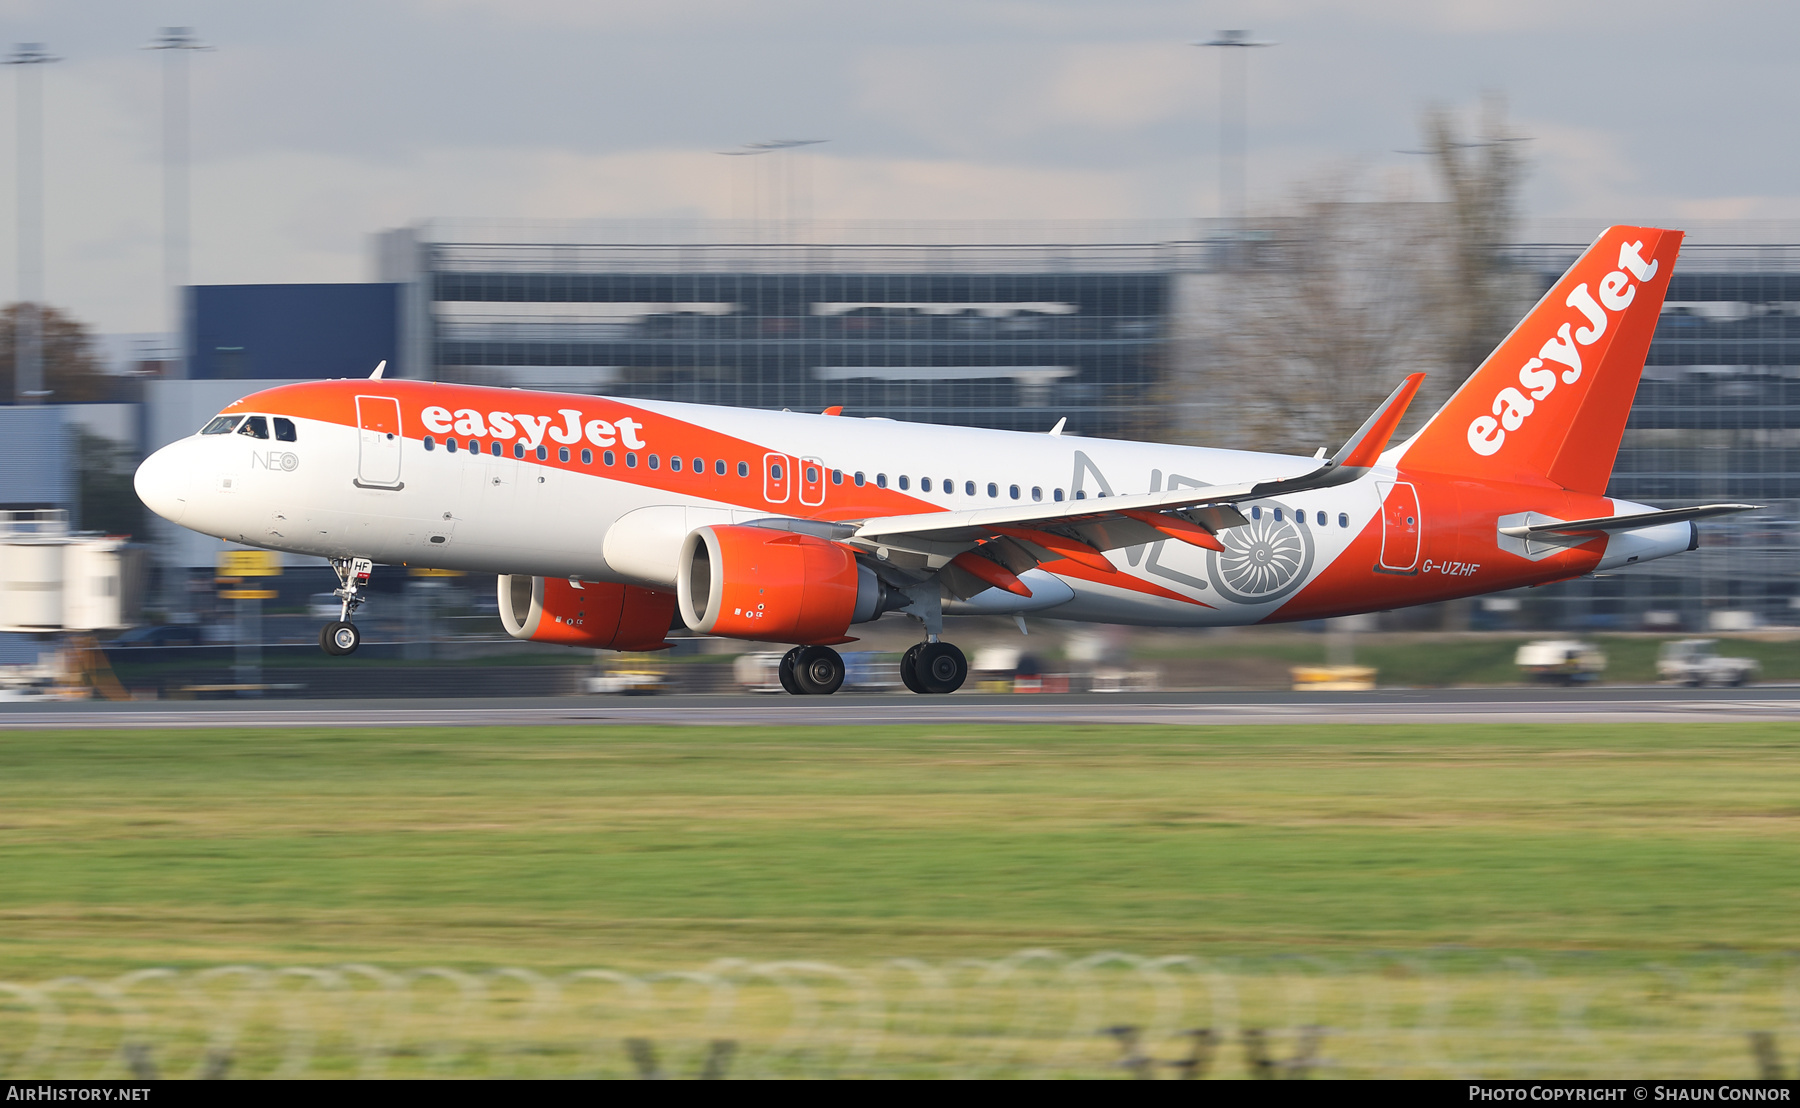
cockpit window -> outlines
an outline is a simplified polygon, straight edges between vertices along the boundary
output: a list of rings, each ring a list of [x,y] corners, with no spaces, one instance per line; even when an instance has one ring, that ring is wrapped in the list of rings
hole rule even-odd
[[[283,417],[273,417],[273,423],[276,441],[293,442],[297,441],[296,430],[293,420]]]
[[[266,440],[269,436],[266,416],[254,415],[246,418],[238,433],[253,438]]]
[[[229,433],[236,427],[243,417],[221,415],[216,417],[205,426],[200,433],[204,435],[224,434]]]

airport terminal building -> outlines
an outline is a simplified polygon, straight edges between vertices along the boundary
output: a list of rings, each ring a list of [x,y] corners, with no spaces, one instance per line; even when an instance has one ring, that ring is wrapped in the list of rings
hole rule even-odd
[[[1206,360],[1192,338],[1222,275],[1218,230],[1200,222],[960,226],[865,224],[799,232],[775,225],[430,221],[375,236],[375,282],[365,285],[196,288],[190,298],[185,381],[166,381],[146,420],[148,450],[191,429],[202,408],[275,380],[362,375],[385,357],[399,376],[705,403],[814,410],[841,404],[847,414],[1041,432],[1065,417],[1074,434],[1172,440],[1172,396],[1206,396]],[[1769,505],[1765,511],[1703,525],[1703,550],[1620,574],[1489,599],[1468,616],[1473,627],[1719,629],[1800,622],[1800,380],[1800,238],[1769,224],[1691,230],[1650,354],[1610,492],[1660,507],[1729,500]],[[1600,224],[1540,228],[1510,255],[1547,288],[1600,229]]]

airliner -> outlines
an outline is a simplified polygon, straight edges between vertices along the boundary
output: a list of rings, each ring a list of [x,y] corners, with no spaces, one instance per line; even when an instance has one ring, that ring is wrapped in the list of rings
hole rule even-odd
[[[1078,437],[1057,426],[1038,434],[928,425],[872,418],[632,400],[372,377],[292,383],[247,396],[142,462],[134,486],[147,507],[176,524],[237,544],[329,559],[342,609],[319,635],[327,654],[350,655],[362,639],[355,621],[376,564],[495,574],[502,624],[515,638],[586,648],[659,650],[671,630],[791,646],[779,666],[783,686],[794,695],[832,694],[844,680],[840,646],[854,627],[892,613],[916,621],[921,637],[902,657],[902,680],[914,693],[951,694],[965,683],[967,659],[943,634],[945,614],[974,613],[1180,628],[1276,623],[1399,608],[1576,578],[1696,549],[1698,520],[1754,508],[1729,503],[1661,510],[1604,495],[1682,239],[1678,230],[1608,228],[1440,409],[1409,439],[1390,443],[1424,375],[1409,375],[1335,454],[1306,457]]]

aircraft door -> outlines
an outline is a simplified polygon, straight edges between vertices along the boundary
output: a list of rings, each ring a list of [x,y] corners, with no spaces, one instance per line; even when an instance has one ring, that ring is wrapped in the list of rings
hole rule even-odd
[[[1383,499],[1382,514],[1383,523],[1380,568],[1385,571],[1399,573],[1416,572],[1421,547],[1422,521],[1415,485],[1405,482],[1391,484],[1381,483],[1377,487]]]
[[[793,467],[792,459],[781,453],[766,453],[764,460],[765,498],[770,503],[784,503],[788,501],[790,494],[791,471]]]
[[[800,484],[800,502],[807,506],[822,506],[825,497],[824,478],[824,466],[818,458],[801,458],[799,462]]]
[[[363,487],[397,489],[401,487],[400,474],[402,442],[400,408],[397,400],[389,397],[356,396],[359,431],[359,459],[357,484]]]

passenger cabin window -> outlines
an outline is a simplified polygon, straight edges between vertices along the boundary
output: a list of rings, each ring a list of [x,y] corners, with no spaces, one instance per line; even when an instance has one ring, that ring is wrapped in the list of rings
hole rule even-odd
[[[421,442],[426,451],[434,451],[436,446],[434,436],[426,435]],[[453,452],[454,450],[454,443],[452,439],[448,444],[448,448]]]
[[[513,451],[514,459],[523,459],[525,455],[525,447],[523,443],[515,441]]]
[[[783,479],[783,468],[779,463],[769,465],[769,476],[772,480],[779,481]]]
[[[714,469],[715,474],[719,476],[725,476],[727,471],[727,463],[722,459],[715,460]]]
[[[920,488],[922,492],[932,492],[932,479],[928,477],[922,477],[920,480]]]
[[[695,457],[692,461],[692,471],[696,474],[701,474],[705,472],[704,458]]]
[[[501,457],[503,453],[503,448],[501,442],[495,441],[490,444],[490,452],[493,457]]]
[[[584,466],[591,465],[593,461],[593,455],[591,449],[583,448],[581,452],[581,462]]]
[[[999,494],[997,483],[989,482],[987,485],[987,495],[991,498],[997,498]]]
[[[853,481],[855,486],[860,487],[864,486],[866,481],[865,474],[859,470],[854,475]]]
[[[615,465],[616,459],[615,452],[608,450],[602,454],[603,464],[609,467]]]
[[[1338,517],[1338,523],[1341,528],[1347,528],[1349,525],[1349,518],[1347,513],[1340,513]]]
[[[835,485],[841,485],[843,482],[843,471],[835,468],[832,472],[832,483]]]
[[[541,445],[536,448],[535,454],[538,461],[547,460],[548,454],[547,447]]]
[[[625,461],[627,468],[636,468],[639,460],[635,452],[627,452],[625,456]]]
[[[1059,488],[1053,489],[1053,502],[1064,502],[1064,492]]]
[[[205,435],[226,434],[234,430],[243,417],[220,415],[213,419],[201,430],[200,434]]]
[[[269,438],[267,419],[262,416],[248,416],[237,433],[253,438],[265,440]]]
[[[682,470],[683,462],[682,458],[677,455],[672,455],[669,461],[669,467],[672,472],[679,472]]]
[[[955,484],[953,479],[944,479],[943,484],[943,490],[946,495],[953,495],[955,492]]]
[[[457,452],[458,448],[457,440],[448,437],[445,441],[446,451],[453,454]],[[425,443],[428,450],[433,449],[431,436],[426,436]]]
[[[884,489],[888,487],[888,479],[886,473],[879,473],[876,478],[876,486]]]
[[[740,461],[737,465],[737,475],[741,478],[748,477],[749,471],[748,462]]]
[[[1323,511],[1318,511],[1316,514],[1316,522],[1319,527],[1327,526],[1327,514]]]
[[[660,457],[656,454],[650,454],[647,459],[648,467],[652,470],[658,470],[660,467]]]
[[[1033,487],[1031,491],[1031,499],[1035,502],[1041,502],[1043,498],[1043,493],[1041,487]]]
[[[565,463],[570,462],[570,450],[566,447],[560,447],[558,453],[559,461]]]
[[[291,419],[280,417],[273,417],[273,424],[276,441],[287,442],[297,442],[297,435],[295,425]]]
[[[1020,486],[1012,484],[1009,488],[1009,495],[1010,499],[1017,500],[1021,498],[1021,493]]]
[[[976,487],[974,481],[965,481],[965,494],[969,496],[976,496]]]
[[[908,490],[910,486],[910,478],[906,475],[900,475],[898,478],[898,487],[902,490]]]

